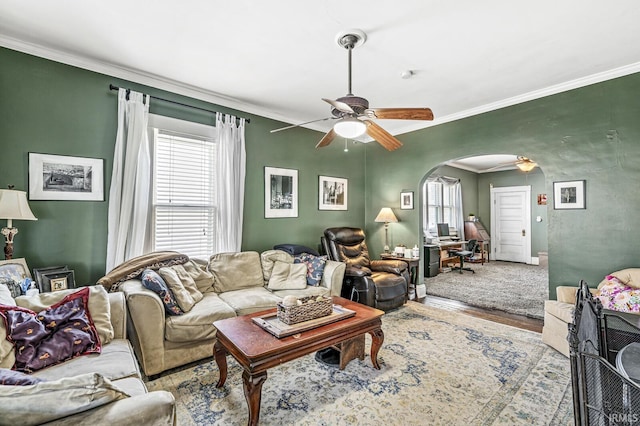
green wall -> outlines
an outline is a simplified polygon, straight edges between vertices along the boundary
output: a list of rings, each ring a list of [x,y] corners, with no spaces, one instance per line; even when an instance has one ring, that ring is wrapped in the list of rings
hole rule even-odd
[[[234,113],[252,120],[246,127],[247,165],[243,249],[261,251],[279,243],[298,243],[316,247],[325,227],[345,225],[364,227],[364,145],[351,145],[348,153],[343,152],[344,145],[340,141],[320,150],[313,149],[322,134],[306,129],[297,129],[271,134],[269,130],[280,127],[282,123],[122,80],[13,51],[0,47],[0,145],[2,156],[0,171],[0,188],[15,184],[15,189],[28,191],[28,152],[101,158],[105,160],[105,198],[108,196],[117,123],[117,92],[109,90],[109,84],[126,87],[156,96],[205,108]],[[14,221],[19,230],[14,243],[14,258],[24,257],[30,269],[65,264],[75,271],[77,284],[94,283],[105,271],[108,202],[30,201],[30,207],[39,221]],[[299,217],[295,219],[264,219],[264,171],[265,166],[290,168],[299,170]],[[318,211],[318,174],[347,178],[349,183],[348,211]],[[150,107],[152,113],[213,125],[216,118],[208,113],[153,100]]]
[[[640,102],[636,99],[640,89],[640,74],[636,74],[399,136],[404,145],[402,149],[390,153],[375,143],[354,145],[344,154],[342,140],[320,150],[313,149],[322,134],[303,128],[272,134],[268,132],[282,123],[242,112],[238,114],[252,119],[246,130],[247,160],[243,250],[263,250],[277,243],[290,242],[316,246],[323,228],[344,225],[366,227],[371,253],[379,253],[384,244],[384,228],[373,220],[382,206],[392,207],[401,222],[390,225],[391,240],[413,245],[421,239],[421,186],[428,175],[441,164],[453,159],[486,154],[518,154],[534,159],[540,166],[549,200],[543,225],[547,226],[551,298],[557,285],[574,285],[582,278],[595,285],[609,272],[638,265],[633,249],[640,197],[633,188],[640,176]],[[202,107],[234,113],[222,107],[2,48],[0,54],[0,145],[2,152],[0,186],[11,184],[26,191],[28,179],[28,152],[83,156],[105,159],[106,193],[109,185],[116,128],[117,95],[107,89],[110,83]],[[79,284],[91,283],[103,275],[106,246],[107,202],[30,201],[38,222],[15,222],[20,231],[15,241],[15,257],[25,257],[30,268],[66,264],[75,270]],[[299,169],[300,195],[298,219],[264,219],[263,206],[263,166]],[[318,174],[349,178],[349,211],[317,211]],[[553,210],[552,182],[586,179],[586,210]],[[207,114],[152,101],[150,112],[212,124],[214,119]],[[404,190],[415,191],[414,210],[399,210],[399,193]],[[486,216],[481,210],[482,198],[479,192],[477,215]],[[589,250],[598,236],[599,250]]]

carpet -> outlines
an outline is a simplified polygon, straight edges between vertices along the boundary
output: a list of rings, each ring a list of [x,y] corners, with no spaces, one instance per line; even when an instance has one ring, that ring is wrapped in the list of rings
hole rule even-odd
[[[363,361],[357,359],[350,362],[343,371],[317,362],[311,354],[269,370],[263,386],[260,419],[260,425],[497,425],[531,424],[536,425],[573,425],[569,360],[542,343],[540,334],[411,302],[404,306],[383,316],[384,343],[378,355],[381,370],[373,369],[368,352],[371,340],[367,335],[367,355]],[[218,371],[214,361],[206,361],[196,366],[166,375],[147,384],[149,390],[167,389],[176,397],[178,425],[247,425],[248,411],[243,392],[241,367],[229,356],[228,378],[223,388],[217,390]]]
[[[548,299],[548,269],[543,266],[530,265],[519,263],[493,261],[489,263],[465,265],[471,267],[476,273],[465,271],[461,274],[455,271],[440,274],[434,277],[424,278],[427,294],[461,301],[471,305],[489,309],[495,309],[539,319],[544,318],[544,301]]]

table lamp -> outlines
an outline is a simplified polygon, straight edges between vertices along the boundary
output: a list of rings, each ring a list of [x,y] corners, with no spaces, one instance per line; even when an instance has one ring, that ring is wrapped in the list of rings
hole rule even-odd
[[[7,227],[3,227],[0,232],[5,236],[5,246],[4,251],[5,255],[5,259],[10,260],[13,256],[13,242],[14,236],[18,233],[18,229],[14,227],[12,222],[14,219],[19,220],[37,220],[30,209],[27,201],[26,192],[22,191],[14,190],[11,184],[8,189],[0,189],[0,219],[7,219]]]
[[[385,244],[384,249],[385,253],[389,253],[390,249],[389,250],[388,235],[388,224],[391,222],[396,223],[399,221],[391,209],[392,208],[385,207],[380,210],[380,211],[375,219],[375,222],[384,222],[385,226]]]

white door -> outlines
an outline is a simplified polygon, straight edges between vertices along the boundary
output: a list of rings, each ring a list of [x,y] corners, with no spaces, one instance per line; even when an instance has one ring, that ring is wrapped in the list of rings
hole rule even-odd
[[[492,226],[491,251],[491,259],[525,263],[531,263],[531,209],[530,186],[491,188],[491,222]]]

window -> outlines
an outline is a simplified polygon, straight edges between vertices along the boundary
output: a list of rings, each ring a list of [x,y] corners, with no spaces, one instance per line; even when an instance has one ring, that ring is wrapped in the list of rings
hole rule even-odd
[[[186,133],[174,130],[184,130],[183,126],[210,127],[184,122],[176,125],[179,120],[163,118],[155,120],[151,128],[153,156],[153,197],[152,201],[151,242],[152,250],[172,250],[197,258],[206,259],[215,252],[216,208],[215,178],[216,156],[216,144],[212,136],[213,129],[207,136],[207,132]]]
[[[444,179],[428,180],[424,187],[425,193],[423,199],[427,201],[424,210],[426,213],[425,223],[427,231],[433,235],[437,235],[437,223],[448,223],[451,228],[458,228],[458,210],[462,208],[456,200],[456,190],[457,180],[448,181]]]

